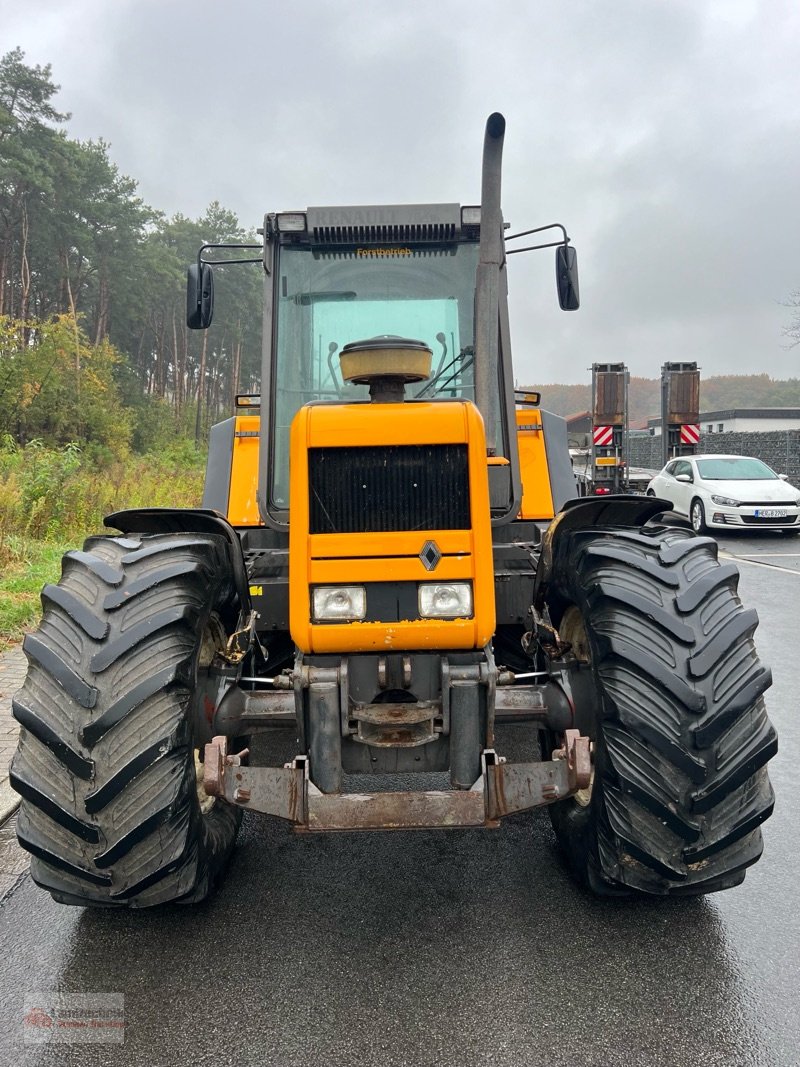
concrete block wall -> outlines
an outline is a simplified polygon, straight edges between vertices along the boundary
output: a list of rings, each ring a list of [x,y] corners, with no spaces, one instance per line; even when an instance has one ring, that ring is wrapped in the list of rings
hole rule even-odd
[[[764,432],[728,432],[716,434],[701,434],[698,453],[745,455],[759,458],[777,472],[787,474],[790,482],[800,488],[800,429]],[[630,436],[630,465],[658,470],[662,467],[661,436]]]

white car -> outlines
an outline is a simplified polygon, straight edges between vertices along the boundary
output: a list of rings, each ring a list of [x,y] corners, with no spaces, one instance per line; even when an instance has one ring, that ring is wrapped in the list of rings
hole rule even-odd
[[[800,532],[800,490],[787,483],[786,476],[777,474],[763,462],[754,458],[729,455],[697,455],[672,460],[648,483],[647,494],[669,500],[675,512],[687,516],[694,530],[699,534],[708,529],[736,528],[781,530]]]

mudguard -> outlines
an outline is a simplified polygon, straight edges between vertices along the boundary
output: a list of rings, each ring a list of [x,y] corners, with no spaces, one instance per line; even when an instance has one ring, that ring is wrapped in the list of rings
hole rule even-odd
[[[119,511],[105,517],[104,526],[118,530],[125,534],[133,533],[154,534],[178,532],[182,533],[215,534],[224,537],[230,548],[230,557],[233,575],[243,612],[250,610],[249,583],[240,539],[236,531],[226,519],[216,511],[201,509],[143,508]]]
[[[566,502],[543,534],[541,554],[535,580],[533,601],[538,611],[542,608],[545,600],[559,541],[567,533],[577,528],[589,528],[597,526],[640,527],[657,515],[672,510],[674,504],[661,498],[624,495],[605,495],[600,497],[577,498]]]

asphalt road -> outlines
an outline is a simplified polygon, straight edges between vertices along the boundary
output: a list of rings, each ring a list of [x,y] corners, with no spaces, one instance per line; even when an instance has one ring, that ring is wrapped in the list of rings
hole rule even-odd
[[[775,675],[767,703],[780,733],[781,751],[770,767],[778,801],[775,814],[765,826],[766,854],[736,890],[697,900],[599,902],[574,887],[560,864],[546,811],[514,818],[497,831],[300,837],[266,817],[248,816],[229,878],[216,898],[202,907],[119,913],[58,907],[25,876],[0,908],[0,958],[3,962],[0,1038],[0,1064],[282,1065],[536,1065],[582,1067],[717,1065],[784,1067],[800,1064],[800,919],[797,798],[800,737],[796,711],[800,680],[800,539],[729,536],[720,540],[720,551],[740,559],[742,599],[759,610],[758,646]],[[123,1045],[23,1046],[24,996],[54,991],[125,994],[125,1040]]]

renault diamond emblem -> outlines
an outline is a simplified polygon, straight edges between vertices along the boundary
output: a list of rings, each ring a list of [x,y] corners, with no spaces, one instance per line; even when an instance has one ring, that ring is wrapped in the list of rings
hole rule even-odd
[[[420,560],[428,571],[434,570],[442,557],[442,553],[434,541],[427,541],[423,546],[419,556]]]

